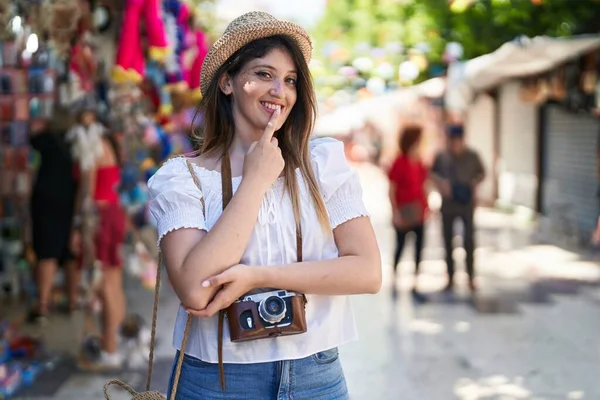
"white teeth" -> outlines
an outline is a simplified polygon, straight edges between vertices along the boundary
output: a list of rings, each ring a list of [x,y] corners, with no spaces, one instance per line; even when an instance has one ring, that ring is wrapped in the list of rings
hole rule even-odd
[[[262,104],[268,108],[275,110],[277,110],[281,109],[281,106],[270,103],[265,102],[261,102],[261,104]]]

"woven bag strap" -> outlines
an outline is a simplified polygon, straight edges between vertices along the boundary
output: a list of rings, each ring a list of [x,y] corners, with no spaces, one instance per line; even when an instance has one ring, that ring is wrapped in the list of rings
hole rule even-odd
[[[146,391],[150,391],[151,380],[152,378],[154,354],[156,334],[156,329],[161,279],[162,261],[163,261],[162,252],[160,252],[159,256],[155,288],[153,310],[149,356],[148,369],[146,385]],[[188,314],[179,356],[177,363],[173,385],[170,398],[171,400],[175,400],[182,364],[189,335],[192,319],[192,315]],[[201,190],[201,186],[190,162],[186,158],[186,164],[196,186]],[[200,199],[204,215],[206,215],[206,210],[204,198],[202,196]]]

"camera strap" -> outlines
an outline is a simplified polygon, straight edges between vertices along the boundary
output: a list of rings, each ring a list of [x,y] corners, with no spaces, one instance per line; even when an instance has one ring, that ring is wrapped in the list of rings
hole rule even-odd
[[[224,211],[231,200],[233,196],[232,178],[230,158],[227,150],[223,155],[221,168],[222,190],[222,206]],[[219,369],[220,381],[222,389],[225,390],[225,382],[223,358],[223,343],[225,310],[221,310],[219,313],[218,322],[218,349]],[[297,262],[302,262],[302,235],[299,217],[298,218],[294,212],[295,217],[296,231],[296,240]],[[306,304],[306,298],[304,295],[304,300]]]
[[[161,275],[163,260],[162,251],[159,254],[153,306],[150,344],[146,384],[146,393],[149,393],[151,384],[153,369],[154,353],[156,338],[156,329],[159,300],[159,295],[161,283]],[[192,315],[188,313],[182,342],[177,362],[171,393],[170,400],[175,400],[184,356],[188,340],[192,322]],[[109,386],[114,384],[119,386],[130,392],[136,399],[139,395],[128,385],[118,380],[111,380],[106,383],[104,387],[105,398],[109,399],[108,390]],[[196,186],[201,190],[201,186],[190,162],[186,159],[186,164],[189,171]],[[204,215],[206,215],[206,208],[204,198],[201,196],[200,201]],[[141,397],[145,398],[142,393],[138,393]],[[161,394],[159,398],[163,398]]]

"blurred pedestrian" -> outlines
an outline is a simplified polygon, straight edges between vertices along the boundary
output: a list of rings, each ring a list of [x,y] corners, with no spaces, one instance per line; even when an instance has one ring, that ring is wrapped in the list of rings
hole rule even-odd
[[[51,304],[51,296],[57,269],[60,265],[64,268],[67,285],[68,310],[72,311],[77,307],[78,294],[77,290],[80,278],[74,254],[70,251],[69,243],[73,222],[77,183],[73,170],[73,161],[65,135],[70,128],[72,119],[67,109],[57,107],[49,121],[33,121],[30,126],[30,144],[39,154],[41,161],[32,191],[31,206],[32,233],[33,247],[37,260],[35,271],[37,294],[36,304],[29,314],[28,320],[32,322],[43,322],[47,317]]]
[[[102,350],[96,364],[102,368],[120,368],[123,362],[123,357],[118,351],[118,333],[125,318],[126,304],[123,288],[123,266],[120,255],[120,247],[125,240],[127,217],[120,203],[119,190],[121,179],[121,162],[119,144],[114,134],[106,132],[103,126],[97,121],[93,106],[87,106],[79,114],[77,130],[72,133],[74,152],[78,157],[81,178],[87,188],[80,191],[78,205],[79,215],[93,211],[97,217],[97,222],[90,240],[93,241],[93,259],[101,264],[102,276],[99,291],[99,299],[101,304]],[[85,242],[85,240],[74,241]]]
[[[392,207],[393,223],[396,233],[396,244],[393,268],[395,278],[397,269],[404,247],[406,238],[409,233],[414,233],[415,251],[415,274],[412,292],[418,299],[423,300],[418,291],[418,276],[424,244],[425,228],[425,218],[427,210],[427,202],[425,186],[428,176],[428,172],[420,157],[420,146],[422,138],[422,128],[418,126],[410,126],[405,128],[401,134],[399,143],[400,153],[393,163],[388,173],[390,189],[389,196]]]
[[[448,282],[445,290],[452,290],[454,286],[454,269],[453,251],[454,223],[457,218],[463,222],[463,245],[466,252],[466,267],[469,278],[469,287],[472,291],[476,291],[474,260],[475,240],[474,213],[476,202],[476,189],[485,177],[485,170],[478,154],[466,146],[463,127],[459,125],[448,125],[447,130],[447,149],[436,156],[432,170],[432,177],[442,197],[441,216],[442,214],[443,235],[448,276]]]

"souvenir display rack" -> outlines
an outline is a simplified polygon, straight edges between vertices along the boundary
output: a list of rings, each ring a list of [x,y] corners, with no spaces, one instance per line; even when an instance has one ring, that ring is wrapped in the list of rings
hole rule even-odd
[[[0,203],[0,280],[4,293],[16,296],[24,293],[30,285],[23,275],[29,275],[29,267],[26,262],[27,258],[27,244],[31,243],[29,209],[29,199],[37,163],[36,156],[29,144],[29,125],[39,119],[47,119],[51,116],[56,98],[57,69],[53,68],[50,52],[41,50],[36,57],[26,60],[20,56],[15,42],[5,42],[0,44]]]

